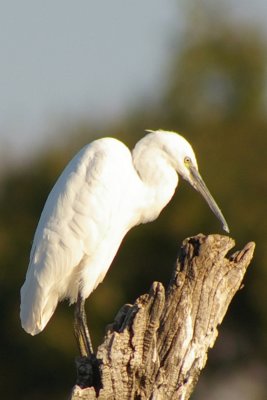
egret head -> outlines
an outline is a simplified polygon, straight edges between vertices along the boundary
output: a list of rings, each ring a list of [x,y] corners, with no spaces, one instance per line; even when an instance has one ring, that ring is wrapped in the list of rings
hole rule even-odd
[[[175,132],[158,131],[154,132],[164,136],[165,150],[170,157],[170,161],[177,172],[184,179],[188,181],[204,198],[213,212],[216,216],[221,222],[225,231],[229,233],[229,229],[226,221],[222,213],[207,187],[199,172],[196,158],[193,150],[190,144],[185,138]]]

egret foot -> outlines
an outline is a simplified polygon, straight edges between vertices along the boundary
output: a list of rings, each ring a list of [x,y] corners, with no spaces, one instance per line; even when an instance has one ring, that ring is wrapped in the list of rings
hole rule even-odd
[[[74,317],[74,332],[79,349],[81,357],[90,357],[94,354],[91,340],[87,323],[86,315],[84,306],[85,304],[85,299],[82,298],[80,292],[78,294],[77,302],[75,306]]]
[[[100,362],[93,353],[90,357],[77,357],[75,361],[77,374],[76,385],[83,389],[87,387],[94,387],[96,391],[97,395],[102,387],[100,367]]]

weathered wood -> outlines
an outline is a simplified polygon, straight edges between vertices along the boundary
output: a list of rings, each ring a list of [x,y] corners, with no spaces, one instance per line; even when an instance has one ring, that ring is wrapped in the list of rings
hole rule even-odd
[[[198,379],[200,372],[206,364],[208,349],[214,345],[218,332],[217,327],[221,323],[234,294],[239,290],[244,275],[253,255],[255,243],[248,243],[243,249],[230,256],[226,255],[235,245],[234,240],[226,236],[216,235],[205,236],[200,234],[184,241],[168,287],[166,291],[160,282],[154,282],[148,294],[141,295],[133,305],[126,304],[118,313],[113,323],[108,326],[103,344],[99,346],[97,354],[102,385],[97,391],[92,387],[83,388],[88,377],[85,372],[91,370],[90,361],[83,359],[78,360],[78,371],[80,386],[76,385],[72,390],[71,400],[105,399],[182,399],[189,399]]]

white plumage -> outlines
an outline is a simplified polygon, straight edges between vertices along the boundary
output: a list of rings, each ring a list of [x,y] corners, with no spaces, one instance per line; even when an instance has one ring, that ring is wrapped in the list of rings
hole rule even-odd
[[[132,152],[121,142],[112,138],[99,139],[84,147],[68,164],[54,186],[46,202],[34,237],[26,279],[21,291],[21,320],[23,328],[33,336],[43,330],[54,312],[58,302],[66,298],[72,303],[77,301],[79,295],[84,301],[103,279],[125,235],[133,226],[154,220],[171,199],[178,183],[178,173],[204,195],[210,206],[223,223],[225,229],[228,230],[227,224],[215,202],[198,174],[196,158],[190,144],[181,136],[173,132],[159,131],[151,132],[138,142]]]

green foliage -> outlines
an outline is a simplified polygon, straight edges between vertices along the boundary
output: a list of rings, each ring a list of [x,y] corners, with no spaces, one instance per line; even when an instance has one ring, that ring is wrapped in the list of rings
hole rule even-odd
[[[229,318],[226,323],[245,337],[254,353],[260,343],[262,359],[267,360],[266,338],[263,333],[267,328],[267,303],[265,292],[267,281],[267,224],[265,215],[267,192],[266,161],[267,133],[267,121],[264,112],[264,92],[266,68],[265,43],[256,32],[245,27],[213,22],[217,29],[207,32],[192,24],[185,34],[183,47],[173,55],[165,92],[158,106],[144,105],[108,129],[103,127],[101,136],[116,136],[131,145],[143,135],[144,128],[161,128],[181,131],[191,142],[198,156],[200,170],[207,184],[223,211],[239,248],[252,239],[257,243],[255,260],[246,280],[245,288],[235,301]],[[66,303],[58,307],[56,314],[43,333],[33,338],[25,334],[19,326],[19,289],[22,284],[26,270],[32,237],[45,200],[60,171],[77,149],[99,135],[99,127],[95,130],[96,136],[92,137],[93,128],[82,123],[80,127],[75,127],[68,134],[68,143],[57,147],[22,168],[8,171],[2,179],[0,195],[0,243],[2,266],[0,271],[1,333],[1,382],[3,388],[8,388],[8,398],[33,399],[49,398],[54,399],[65,398],[75,375],[73,359],[76,352],[72,331],[72,312]],[[173,200],[155,223],[132,230],[126,238],[104,282],[90,298],[87,305],[89,323],[95,343],[99,343],[104,333],[104,326],[113,319],[116,312],[123,303],[132,301],[149,287],[153,280],[167,281],[181,241],[185,237],[199,233],[220,232],[220,226],[201,198],[184,183],[180,181],[178,191]]]

